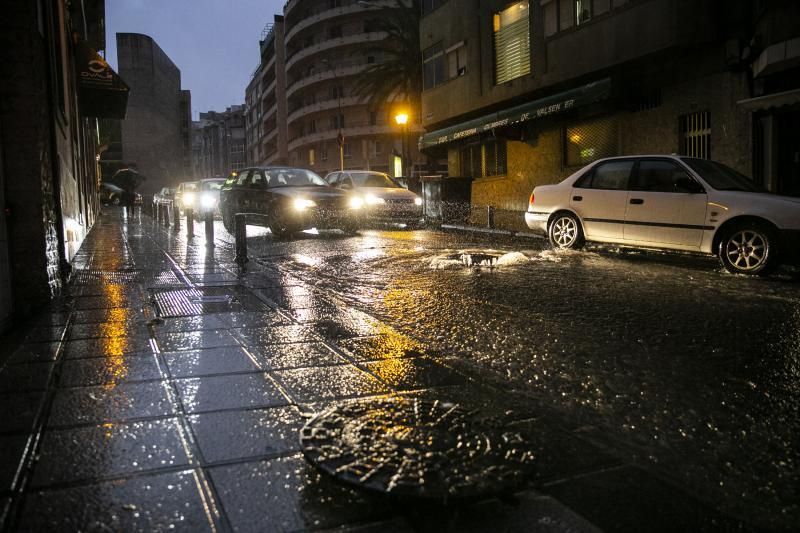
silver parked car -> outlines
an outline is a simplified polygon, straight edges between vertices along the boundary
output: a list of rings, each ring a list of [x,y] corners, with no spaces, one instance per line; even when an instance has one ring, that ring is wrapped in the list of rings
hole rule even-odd
[[[328,174],[325,179],[331,185],[338,188],[351,191],[363,199],[365,210],[364,217],[367,222],[395,223],[404,224],[408,227],[415,227],[421,225],[423,221],[422,199],[416,194],[402,187],[385,173],[373,171],[351,170],[340,172],[333,172]]]

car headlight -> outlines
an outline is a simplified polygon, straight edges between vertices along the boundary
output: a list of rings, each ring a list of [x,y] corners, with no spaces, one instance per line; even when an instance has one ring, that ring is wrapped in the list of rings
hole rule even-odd
[[[417,197],[414,200],[414,204],[418,206],[421,206],[423,202],[422,199],[423,198]]]
[[[376,196],[371,194],[367,194],[364,199],[367,205],[378,205],[385,204],[385,199]]]
[[[195,201],[195,197],[194,193],[188,192],[184,194],[182,200],[183,205],[189,207],[193,206]]]
[[[356,196],[354,196],[350,198],[349,203],[349,207],[352,209],[360,209],[362,208],[364,204],[364,200],[360,197]]]
[[[216,206],[217,200],[215,196],[211,194],[205,194],[201,196],[201,206],[206,209],[211,209]]]
[[[299,199],[295,199],[293,204],[295,209],[299,211],[305,210],[305,209],[316,206],[316,204],[314,201],[307,199],[303,199],[297,198]]]

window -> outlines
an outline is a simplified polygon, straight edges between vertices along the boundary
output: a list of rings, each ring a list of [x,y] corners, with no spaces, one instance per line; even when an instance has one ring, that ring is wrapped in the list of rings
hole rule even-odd
[[[236,183],[238,186],[242,186],[243,184],[247,182],[247,179],[250,173],[250,171],[244,171],[239,174],[238,179]]]
[[[331,9],[341,7],[341,0],[328,0],[328,8]]]
[[[306,133],[316,133],[316,123],[314,119],[311,119],[307,124],[305,130],[306,128]]]
[[[343,157],[348,158],[352,157],[351,148],[351,147],[350,143],[345,143],[343,146],[342,150],[343,152]]]
[[[686,171],[670,161],[647,160],[640,161],[637,173],[631,188],[635,190],[657,192],[683,192],[675,187],[677,178],[688,178]]]
[[[342,85],[332,85],[329,90],[329,96],[331,100],[340,98],[344,97],[344,90]]]
[[[327,29],[327,36],[329,39],[338,38],[342,37],[342,27],[340,26],[332,26]]]
[[[480,145],[474,145],[465,147],[461,149],[459,155],[461,175],[475,178],[506,175],[507,171],[506,141],[503,139],[496,139],[485,142]]]
[[[331,129],[342,129],[345,127],[344,124],[344,115],[342,114],[338,114],[331,117]]]
[[[314,164],[315,166],[315,149],[311,148],[308,153],[308,157],[309,165],[313,166]]]
[[[374,155],[381,155],[382,153],[382,145],[381,141],[374,141]]]
[[[452,79],[466,74],[466,48],[462,40],[462,42],[448,49],[447,54],[448,79]]]
[[[258,187],[265,186],[266,182],[262,171],[257,170],[252,172],[251,184]]]
[[[423,89],[429,89],[444,82],[445,80],[445,69],[443,48],[441,43],[438,43],[423,51]]]
[[[498,139],[487,143],[483,146],[484,156],[485,176],[497,176],[506,174],[506,143],[505,139]]]
[[[710,112],[705,111],[684,115],[679,118],[680,136],[680,154],[701,159],[711,159],[711,135]]]
[[[436,9],[448,0],[422,0],[422,14],[424,15]]]
[[[528,0],[521,2],[516,2],[504,10],[494,15],[493,19],[495,66],[495,84],[501,84],[530,73],[530,41]]]
[[[369,114],[369,124],[373,126],[377,125],[377,112],[375,111],[370,111]]]
[[[472,145],[461,149],[459,154],[460,168],[460,175],[466,177],[481,177],[481,145]]]
[[[320,157],[321,161],[326,161],[328,160],[328,156],[327,143],[323,143],[321,146],[320,151]]]
[[[591,19],[592,15],[592,0],[575,0],[575,12],[576,18],[575,23],[578,25],[587,22]]]
[[[617,155],[617,134],[616,123],[610,119],[602,119],[588,122],[565,128],[565,166],[581,166],[605,157]]]
[[[576,182],[575,187],[580,188],[586,188],[610,190],[626,190],[631,172],[635,161],[629,160],[624,161],[613,161],[600,164],[591,171]]]

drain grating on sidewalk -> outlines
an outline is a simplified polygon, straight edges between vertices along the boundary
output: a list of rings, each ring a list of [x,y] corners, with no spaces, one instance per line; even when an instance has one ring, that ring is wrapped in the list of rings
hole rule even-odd
[[[269,311],[270,307],[256,299],[253,295],[243,292],[235,287],[225,286],[216,286],[187,289],[167,289],[149,288],[158,317],[164,318],[173,318],[216,313],[248,311]]]

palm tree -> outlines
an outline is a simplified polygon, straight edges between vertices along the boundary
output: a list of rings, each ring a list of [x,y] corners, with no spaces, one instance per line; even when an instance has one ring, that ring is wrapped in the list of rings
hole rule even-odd
[[[382,54],[382,61],[371,65],[360,74],[354,85],[354,94],[374,108],[380,107],[389,102],[405,102],[417,109],[422,89],[422,72],[420,54],[420,37],[419,28],[421,8],[418,0],[407,1],[395,0],[395,6],[385,7],[375,11],[376,18],[371,21],[376,31],[385,32],[388,36],[373,47]]]

